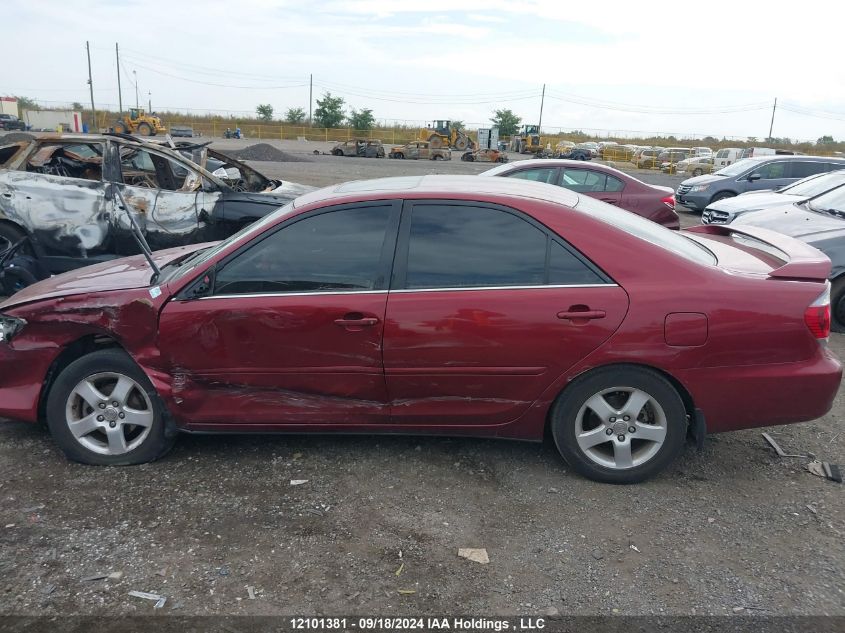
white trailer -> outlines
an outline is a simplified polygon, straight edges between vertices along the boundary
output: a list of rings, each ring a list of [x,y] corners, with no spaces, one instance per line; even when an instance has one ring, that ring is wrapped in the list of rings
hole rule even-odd
[[[499,131],[498,127],[494,127],[490,128],[478,128],[478,143],[479,149],[498,149],[499,137]]]
[[[37,130],[56,131],[59,125],[65,131],[78,133],[83,131],[82,124],[82,116],[80,112],[68,110],[26,110],[23,117],[30,130]]]
[[[15,116],[19,116],[18,107],[18,100],[14,97],[8,97],[0,96],[0,114],[7,114]]]

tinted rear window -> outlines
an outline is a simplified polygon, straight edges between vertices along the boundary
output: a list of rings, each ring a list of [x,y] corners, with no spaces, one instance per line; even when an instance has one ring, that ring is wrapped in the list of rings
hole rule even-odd
[[[629,212],[586,196],[581,195],[576,208],[594,217],[641,239],[663,248],[689,260],[704,265],[715,265],[717,260],[714,254],[703,246],[680,233],[666,228],[656,223]]]

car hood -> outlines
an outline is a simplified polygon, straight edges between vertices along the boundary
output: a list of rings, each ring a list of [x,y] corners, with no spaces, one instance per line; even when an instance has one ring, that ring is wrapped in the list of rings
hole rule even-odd
[[[749,211],[753,210],[766,209],[782,205],[790,205],[795,202],[802,200],[802,197],[770,192],[751,195],[741,195],[724,199],[710,204],[708,208],[726,212]]]
[[[142,288],[150,285],[153,272],[143,255],[137,255],[96,264],[54,276],[27,287],[0,303],[0,311],[10,308],[51,298],[89,293]],[[153,253],[153,259],[157,266],[161,267],[180,257],[210,246],[215,243],[203,243],[163,250]]]
[[[689,185],[691,186],[705,184],[713,182],[720,181],[726,178],[725,176],[720,176],[713,174],[707,174],[686,179],[680,184],[685,185]]]
[[[316,187],[288,181],[283,181],[282,184],[269,192],[260,194],[258,195],[269,196],[276,196],[284,199],[283,205],[299,196],[316,190]]]
[[[840,239],[845,237],[845,219],[821,213],[812,212],[802,207],[793,205],[754,212],[744,215],[736,220],[735,223],[770,229],[801,240],[815,246],[820,243],[833,239]]]

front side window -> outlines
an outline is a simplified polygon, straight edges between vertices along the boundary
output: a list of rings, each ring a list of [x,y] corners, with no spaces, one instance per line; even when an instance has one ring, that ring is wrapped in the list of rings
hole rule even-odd
[[[239,253],[216,273],[214,294],[244,294],[330,291],[334,292],[375,290],[385,283],[380,269],[381,255],[391,211],[390,205],[338,210],[304,218],[280,229]]]
[[[769,163],[762,166],[754,172],[760,174],[762,180],[773,179],[778,179],[786,177],[787,161],[779,161],[775,162]]]
[[[202,180],[198,173],[172,159],[147,150],[126,146],[120,148],[122,177],[124,184],[132,186],[173,191],[191,192],[196,190],[202,185]]]
[[[437,203],[416,205],[413,209],[409,237],[405,289],[420,289],[527,286],[550,284],[564,284],[607,283],[600,275],[571,251],[549,239],[546,232],[516,214],[499,209]]]

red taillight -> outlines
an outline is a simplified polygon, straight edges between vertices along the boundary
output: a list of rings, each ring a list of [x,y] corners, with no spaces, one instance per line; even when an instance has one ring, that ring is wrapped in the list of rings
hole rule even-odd
[[[831,325],[830,286],[827,282],[825,291],[809,306],[805,310],[804,317],[805,323],[815,338],[820,339],[827,339],[830,333]]]
[[[669,208],[674,210],[675,206],[675,199],[673,194],[665,197],[661,199],[661,202],[665,204]]]

